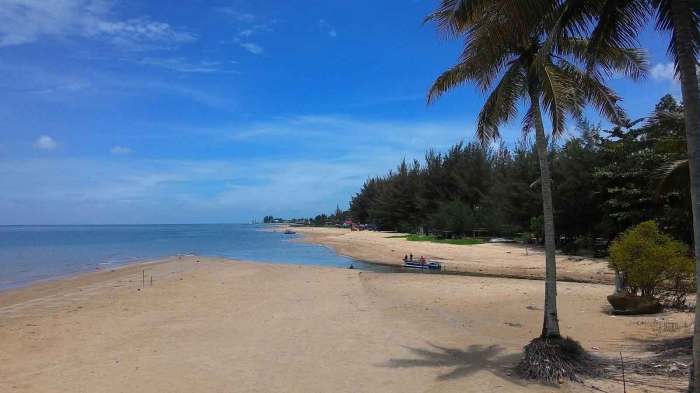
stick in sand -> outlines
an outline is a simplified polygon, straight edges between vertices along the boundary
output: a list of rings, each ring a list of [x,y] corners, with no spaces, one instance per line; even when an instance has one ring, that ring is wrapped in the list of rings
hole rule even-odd
[[[622,352],[620,352],[621,367],[622,371],[623,389],[623,393],[626,393],[626,382],[625,378],[624,361],[622,356]]]

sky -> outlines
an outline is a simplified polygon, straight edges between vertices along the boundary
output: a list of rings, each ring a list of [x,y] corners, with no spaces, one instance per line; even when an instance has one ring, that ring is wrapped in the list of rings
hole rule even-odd
[[[0,0],[0,224],[111,224],[247,222],[263,216],[302,217],[344,208],[369,176],[383,175],[402,159],[422,158],[427,149],[443,150],[461,140],[473,140],[475,119],[485,97],[471,85],[456,90],[427,107],[425,93],[436,76],[456,61],[461,42],[446,40],[422,20],[439,0],[355,0],[181,1],[149,0]],[[641,44],[649,50],[650,74],[641,83],[613,77],[610,83],[624,99],[622,105],[634,118],[646,115],[663,94],[681,95],[665,50],[667,38],[649,29],[642,34]],[[511,144],[520,137],[519,121],[502,128],[504,141]]]

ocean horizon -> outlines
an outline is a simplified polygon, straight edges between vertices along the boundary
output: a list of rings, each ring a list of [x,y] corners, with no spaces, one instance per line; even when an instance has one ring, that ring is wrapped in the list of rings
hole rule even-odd
[[[373,268],[364,262],[340,255],[324,246],[294,241],[298,236],[268,230],[269,224],[116,224],[112,225],[0,225],[0,291],[23,286],[39,281],[117,267],[132,263],[179,255],[194,255],[229,258],[257,262],[313,265],[344,268],[353,265],[360,268]]]

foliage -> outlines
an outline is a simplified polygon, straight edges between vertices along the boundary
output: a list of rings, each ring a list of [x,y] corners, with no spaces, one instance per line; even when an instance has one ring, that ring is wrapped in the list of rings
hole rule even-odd
[[[548,148],[552,167],[555,224],[562,239],[566,239],[576,249],[590,249],[593,238],[612,239],[625,229],[650,219],[656,220],[666,233],[689,244],[692,238],[692,226],[688,182],[669,182],[660,190],[657,170],[665,164],[686,158],[684,128],[681,120],[683,109],[671,96],[664,96],[647,119],[636,122],[627,121],[627,126],[604,130],[597,126],[582,121],[579,125],[580,135],[565,140]],[[488,148],[476,143],[458,143],[444,153],[429,151],[422,163],[402,164],[385,176],[369,179],[351,201],[350,214],[355,221],[377,225],[380,229],[435,233],[451,230],[456,236],[471,235],[474,229],[487,229],[490,235],[513,236],[525,232],[533,232],[538,239],[543,239],[542,213],[537,154],[527,139],[509,149],[502,145]]]
[[[631,294],[639,294],[643,296],[658,296],[665,285],[679,285],[692,280],[694,273],[694,262],[688,255],[688,248],[682,243],[661,232],[656,222],[652,221],[646,221],[626,231],[613,242],[610,248],[610,267],[624,275],[626,290]]]
[[[690,197],[687,183],[660,187],[659,183],[665,180],[659,179],[658,170],[667,164],[687,157],[683,122],[678,120],[678,114],[682,118],[682,108],[668,95],[662,98],[649,118],[641,127],[618,127],[608,132],[610,137],[600,140],[598,158],[599,164],[595,166],[594,176],[599,185],[600,198],[604,214],[600,225],[604,226],[603,231],[608,234],[618,233],[638,223],[652,219],[660,222],[664,229],[685,242],[690,242],[692,238],[692,229],[690,213]]]
[[[437,237],[433,235],[417,235],[413,234],[405,237],[407,241],[425,241],[429,242],[438,243],[458,245],[472,245],[481,244],[484,242],[475,238],[448,238],[442,239]]]

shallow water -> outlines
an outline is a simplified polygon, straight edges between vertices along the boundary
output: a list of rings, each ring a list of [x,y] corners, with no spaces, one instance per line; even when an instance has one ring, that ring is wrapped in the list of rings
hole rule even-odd
[[[199,225],[120,225],[98,226],[0,226],[0,289],[12,288],[36,281],[125,264],[133,262],[181,254],[193,254],[205,256],[215,256],[252,261],[314,265],[346,268],[352,264],[355,268],[382,271],[390,269],[341,256],[326,247],[292,241],[297,236],[268,231],[261,225],[235,224],[203,224]]]

